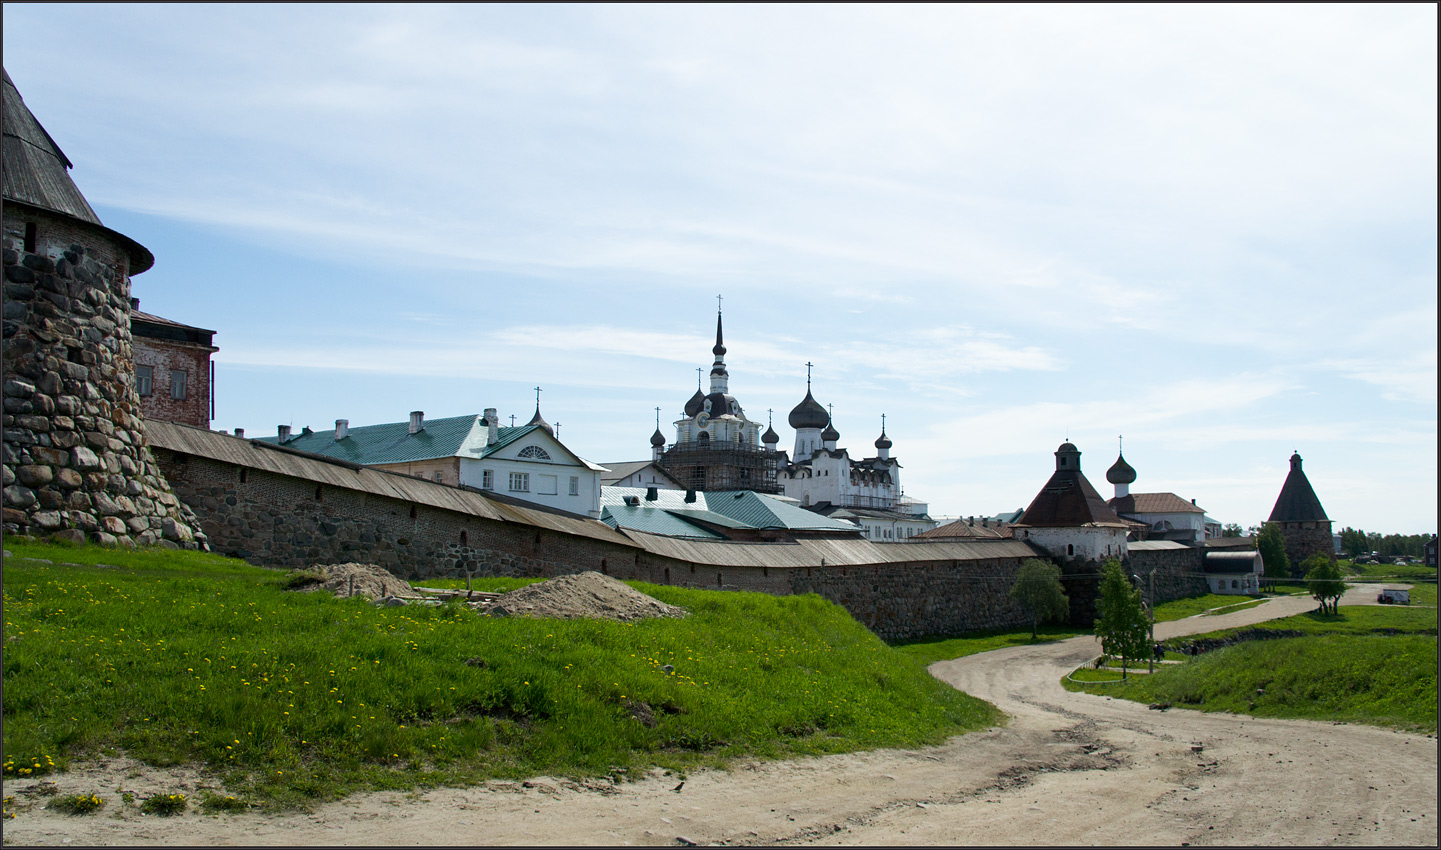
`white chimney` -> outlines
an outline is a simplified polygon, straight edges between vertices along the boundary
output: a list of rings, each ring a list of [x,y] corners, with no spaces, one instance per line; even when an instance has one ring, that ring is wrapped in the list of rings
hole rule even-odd
[[[348,435],[348,420],[344,419],[337,419],[335,422],[335,440],[338,441],[345,439]]]
[[[498,439],[498,414],[496,408],[486,408],[484,411],[484,419],[486,420],[488,428],[487,439],[487,445],[494,444]]]
[[[278,441],[281,443],[287,442],[290,438],[291,432],[291,425],[278,425]]]
[[[234,435],[240,438],[244,438],[245,432],[243,428],[234,428]]]
[[[424,416],[423,411],[411,411],[410,418],[408,434],[414,434],[418,433],[424,429]]]

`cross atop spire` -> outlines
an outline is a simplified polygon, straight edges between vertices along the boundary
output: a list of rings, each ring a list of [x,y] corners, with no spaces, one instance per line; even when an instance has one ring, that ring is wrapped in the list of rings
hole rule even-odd
[[[702,377],[703,367],[696,367],[697,375],[697,384],[698,390],[702,387]]]
[[[540,399],[540,395],[543,389],[539,386],[533,388],[536,393],[536,404],[538,410]]]
[[[768,409],[768,428],[773,425],[773,409]]]
[[[809,394],[811,388],[811,372],[813,365],[809,360],[806,364],[807,370],[807,389]]]
[[[660,419],[660,415],[661,407],[655,407],[656,417],[656,427],[659,431]]]
[[[885,435],[885,426],[886,414],[881,414],[882,424],[882,434]]]

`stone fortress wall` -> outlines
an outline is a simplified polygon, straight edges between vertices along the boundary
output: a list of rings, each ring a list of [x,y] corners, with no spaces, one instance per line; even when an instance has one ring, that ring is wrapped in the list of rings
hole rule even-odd
[[[158,544],[195,547],[194,517],[172,493],[147,447],[145,425],[133,384],[128,256],[98,228],[8,201],[4,207],[3,436],[3,520],[5,531],[57,534],[107,545]]]
[[[176,493],[193,508],[213,550],[269,566],[294,567],[353,561],[376,563],[408,581],[477,575],[544,577],[594,570],[619,578],[685,587],[757,591],[779,595],[815,593],[840,605],[879,636],[891,640],[1029,625],[1029,616],[1008,595],[1022,561],[1037,554],[1022,542],[1006,542],[1014,551],[997,557],[994,549],[975,548],[979,556],[965,556],[967,545],[879,544],[854,540],[856,552],[879,551],[907,560],[881,563],[798,563],[802,544],[705,544],[707,558],[732,550],[743,563],[722,563],[663,554],[591,520],[513,507],[504,520],[446,504],[449,497],[486,498],[440,484],[372,470],[340,468],[327,459],[290,457],[283,471],[249,463],[229,443],[262,452],[240,438],[163,423],[155,425],[157,461]],[[1157,596],[1163,601],[1204,588],[1199,549],[1143,554],[1129,571],[1158,569]],[[1099,568],[1089,561],[1066,565],[1078,576],[1067,580],[1075,624],[1089,625]],[[361,476],[386,476],[410,496],[359,483]],[[755,553],[775,552],[775,563],[755,562]]]

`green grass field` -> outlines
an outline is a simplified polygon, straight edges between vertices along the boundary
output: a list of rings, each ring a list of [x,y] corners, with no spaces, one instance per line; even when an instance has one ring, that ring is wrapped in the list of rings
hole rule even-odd
[[[1303,614],[1246,628],[1300,631],[1306,636],[1247,642],[1209,652],[1187,663],[1164,668],[1151,675],[1132,677],[1128,683],[1089,685],[1063,680],[1065,688],[1148,703],[1165,703],[1207,711],[1230,711],[1258,716],[1347,721],[1433,732],[1437,730],[1437,618],[1435,609],[1346,606],[1336,615]],[[1229,629],[1194,637],[1222,638],[1244,630]],[[1074,673],[1073,678],[1092,681],[1091,670]]]
[[[915,659],[926,666],[939,661],[963,657],[1000,648],[1056,641],[1092,632],[1075,630],[1067,626],[1051,624],[1039,626],[1037,639],[1032,641],[1030,628],[1006,630],[989,630],[973,632],[959,637],[939,638],[927,638],[891,644],[896,650]]]
[[[4,573],[5,777],[34,776],[96,754],[120,751],[153,765],[200,763],[217,770],[231,792],[268,806],[299,806],[361,790],[461,784],[489,777],[640,775],[652,766],[679,770],[743,756],[769,757],[923,745],[1005,721],[996,709],[930,678],[921,662],[884,644],[838,607],[814,595],[791,597],[634,585],[654,597],[691,610],[691,617],[634,623],[478,617],[461,606],[378,608],[365,601],[281,590],[282,573],[203,553],[108,550],[34,545],[10,538]]]

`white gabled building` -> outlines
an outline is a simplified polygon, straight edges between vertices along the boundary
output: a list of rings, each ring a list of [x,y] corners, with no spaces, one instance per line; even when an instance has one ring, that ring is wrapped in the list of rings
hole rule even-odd
[[[484,415],[471,415],[426,421],[423,412],[415,411],[407,422],[349,428],[348,420],[337,420],[334,432],[314,432],[307,428],[293,435],[288,426],[281,426],[277,438],[261,438],[264,442],[451,485],[471,487],[584,516],[600,518],[601,467],[574,454],[556,438],[553,428],[541,417],[538,406],[532,420],[524,426],[501,427],[495,408],[486,409]]]

